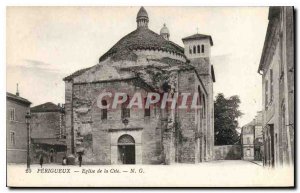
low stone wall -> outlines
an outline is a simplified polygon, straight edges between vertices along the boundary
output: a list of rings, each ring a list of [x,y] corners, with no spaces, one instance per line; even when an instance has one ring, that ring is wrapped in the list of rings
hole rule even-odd
[[[242,155],[241,145],[223,145],[221,146],[214,146],[214,160],[237,160],[241,159]]]
[[[7,149],[7,163],[26,163],[27,159],[27,150],[25,149],[26,150],[20,149]]]

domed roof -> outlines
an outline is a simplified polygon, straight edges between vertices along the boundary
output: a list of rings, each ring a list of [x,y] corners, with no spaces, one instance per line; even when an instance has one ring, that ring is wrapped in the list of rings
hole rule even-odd
[[[137,20],[140,18],[148,18],[148,16],[147,12],[144,7],[141,7],[137,15]]]
[[[174,53],[182,56],[185,57],[184,53],[184,49],[180,46],[170,41],[166,40],[160,35],[154,32],[147,28],[137,28],[136,30],[132,32],[125,36],[121,39],[109,50],[103,55],[100,57],[99,62],[104,61],[106,58],[111,57],[116,60],[133,60],[137,59],[133,51],[136,50],[159,50]]]
[[[167,29],[166,24],[163,24],[165,25],[161,28],[160,32],[161,36],[163,34],[170,34],[168,28]]]

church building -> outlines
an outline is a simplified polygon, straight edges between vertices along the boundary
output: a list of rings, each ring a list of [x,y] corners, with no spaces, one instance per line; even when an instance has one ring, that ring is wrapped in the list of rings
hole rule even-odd
[[[212,160],[213,156],[214,136],[213,85],[215,78],[213,66],[210,61],[211,48],[213,44],[211,36],[197,33],[182,39],[184,47],[178,45],[170,40],[171,34],[164,23],[159,35],[148,28],[149,18],[146,9],[141,6],[136,18],[137,28],[133,31],[119,40],[115,45],[99,58],[99,63],[88,68],[79,70],[64,78],[65,84],[65,110],[67,153],[76,157],[82,153],[83,164],[151,164],[198,163]],[[149,93],[156,93],[160,96],[167,92],[168,98],[166,108],[162,108],[161,101],[147,105],[143,105],[143,108],[128,108],[128,103],[134,98],[136,93],[141,93],[143,104],[149,103]],[[115,99],[108,94],[104,97],[103,93],[126,93],[126,102],[117,104],[116,108],[112,108]],[[196,103],[199,108],[181,108],[182,100],[191,104],[190,96],[195,96],[197,93]],[[172,109],[173,102],[178,95],[187,97],[181,97]]]

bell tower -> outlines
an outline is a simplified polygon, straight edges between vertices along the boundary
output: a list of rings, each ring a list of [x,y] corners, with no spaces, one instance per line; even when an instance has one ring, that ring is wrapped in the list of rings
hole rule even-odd
[[[213,46],[213,42],[211,36],[207,35],[199,34],[198,33],[184,38],[182,40],[184,44],[184,52],[186,56],[190,61],[192,66],[193,65],[196,69],[197,71],[200,76],[209,76],[210,81],[214,81],[214,77],[213,68],[210,62],[211,52],[211,47]]]
[[[184,38],[182,40],[184,44],[184,52],[186,57],[190,60],[190,64],[195,67],[196,71],[200,78],[200,80],[204,85],[207,92],[207,114],[208,116],[206,122],[206,131],[204,131],[204,139],[207,143],[207,150],[206,154],[210,160],[213,158],[214,134],[214,104],[213,85],[214,81],[215,83],[215,78],[213,66],[210,61],[211,53],[211,47],[213,46],[213,42],[211,36],[207,35],[199,34],[198,33]]]
[[[210,58],[210,52],[212,45],[213,47],[213,42],[211,36],[207,35],[199,34],[198,33],[184,38],[182,40],[184,44],[184,50],[185,54],[189,59],[200,58]]]

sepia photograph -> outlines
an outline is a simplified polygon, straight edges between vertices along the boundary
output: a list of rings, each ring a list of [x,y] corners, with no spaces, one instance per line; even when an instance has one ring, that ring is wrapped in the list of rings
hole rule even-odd
[[[294,82],[295,68],[295,11],[293,6],[240,6],[234,7],[170,6],[6,6],[6,167],[7,187],[213,187],[280,187],[293,188],[295,184],[295,86]]]

